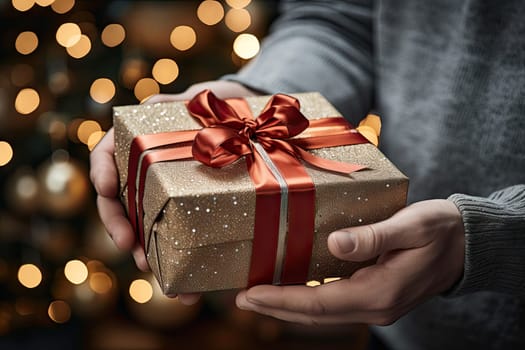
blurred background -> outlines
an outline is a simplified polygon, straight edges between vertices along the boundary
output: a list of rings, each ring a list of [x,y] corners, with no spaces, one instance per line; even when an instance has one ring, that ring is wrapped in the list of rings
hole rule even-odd
[[[356,326],[310,328],[289,324],[234,308],[234,292],[207,293],[198,305],[189,307],[163,296],[151,275],[139,272],[128,254],[118,251],[108,237],[97,215],[94,192],[88,179],[89,153],[112,124],[111,108],[115,105],[136,104],[152,94],[181,92],[192,83],[214,79],[237,70],[258,54],[259,45],[276,13],[276,2],[251,0],[196,1],[0,0],[0,349],[170,349],[174,348],[231,349],[295,348],[306,349],[362,349],[367,338],[366,327]]]

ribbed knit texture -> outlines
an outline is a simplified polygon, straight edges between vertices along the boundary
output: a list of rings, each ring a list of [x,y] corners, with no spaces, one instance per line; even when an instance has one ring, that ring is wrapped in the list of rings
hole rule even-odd
[[[525,1],[460,0],[336,1],[302,1],[282,1],[282,15],[273,27],[270,37],[264,42],[259,57],[237,74],[225,77],[267,92],[320,91],[349,119],[354,123],[372,108],[383,116],[382,150],[411,180],[409,198],[410,202],[433,198],[449,198],[461,211],[466,231],[465,276],[446,295],[433,298],[388,327],[376,327],[375,331],[394,349],[525,349],[525,50]]]

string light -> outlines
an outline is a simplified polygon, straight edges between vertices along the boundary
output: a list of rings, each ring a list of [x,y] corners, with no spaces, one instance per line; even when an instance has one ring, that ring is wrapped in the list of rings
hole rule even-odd
[[[56,300],[51,302],[48,308],[48,315],[51,320],[57,323],[65,323],[70,319],[71,315],[71,309],[69,305],[64,301],[60,300]]]
[[[148,78],[143,78],[138,81],[135,86],[134,91],[135,96],[137,100],[142,101],[151,96],[160,92],[160,89],[158,84],[154,79]]]
[[[0,141],[0,167],[4,166],[10,162],[13,156],[13,150],[11,146],[8,142],[4,141]]]
[[[195,45],[196,41],[196,34],[193,28],[185,25],[181,25],[174,28],[170,35],[170,41],[173,46],[177,49],[181,51],[185,51],[189,49]]]
[[[250,59],[257,55],[259,51],[260,47],[259,41],[254,35],[245,33],[241,34],[234,40],[233,47],[235,54],[244,59]]]
[[[59,14],[63,14],[68,12],[69,11],[73,8],[75,4],[75,0],[55,0],[51,5],[52,10],[55,12]]]
[[[224,10],[222,5],[220,2],[212,0],[204,0],[199,6],[197,10],[197,15],[200,21],[207,25],[211,26],[216,24],[221,21],[224,16]]]
[[[83,283],[87,279],[88,275],[88,270],[86,265],[82,261],[78,260],[72,260],[67,262],[64,268],[64,274],[67,279],[72,283],[77,285]]]
[[[40,97],[37,91],[31,88],[26,88],[19,91],[15,100],[15,108],[18,113],[25,115],[29,114],[35,111],[38,107],[40,103]]]
[[[225,23],[228,28],[234,32],[241,32],[247,29],[251,24],[251,18],[250,14],[247,10],[243,9],[239,9],[233,8],[228,11],[225,17]]]
[[[66,48],[67,51],[70,56],[74,58],[79,59],[85,56],[90,52],[91,48],[91,42],[88,36],[82,34],[80,38],[77,43],[71,46]]]
[[[119,24],[109,24],[103,30],[101,35],[101,39],[104,44],[109,47],[114,47],[120,45],[124,40],[126,35],[125,30],[123,26]]]
[[[106,78],[100,78],[95,80],[92,84],[90,88],[90,95],[93,100],[99,103],[106,103],[110,101],[114,97],[116,89],[114,83],[110,79]]]
[[[29,31],[24,31],[19,34],[16,39],[15,43],[15,47],[18,52],[24,55],[27,55],[35,51],[38,46],[38,39],[37,35],[33,32]]]
[[[231,7],[235,9],[241,9],[249,5],[251,1],[252,0],[226,0],[226,3]]]
[[[133,281],[130,285],[129,289],[129,293],[132,299],[138,303],[143,304],[147,302],[152,299],[153,293],[153,289],[150,283],[143,279],[138,279]]]
[[[152,69],[152,75],[156,81],[162,84],[168,84],[172,82],[177,78],[179,73],[179,69],[177,64],[174,60],[165,58],[163,59],[159,59],[154,65]]]
[[[25,264],[19,267],[18,274],[18,280],[24,287],[29,288],[34,288],[38,286],[42,280],[42,274],[39,268],[32,264]]]
[[[77,24],[73,23],[63,23],[57,30],[56,35],[56,39],[59,44],[64,47],[70,47],[76,44],[80,40],[81,36],[81,29]]]
[[[23,12],[27,11],[32,8],[35,4],[35,0],[12,0],[12,6],[17,10],[21,12]]]

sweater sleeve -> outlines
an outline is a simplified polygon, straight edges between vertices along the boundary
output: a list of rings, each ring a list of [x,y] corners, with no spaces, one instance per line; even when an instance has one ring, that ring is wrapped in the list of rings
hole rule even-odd
[[[341,1],[333,0],[322,1],[290,0],[282,0],[279,7],[279,15],[270,28],[270,33],[262,43],[261,51],[257,57],[236,74],[226,76],[222,79],[237,81],[253,89],[268,93],[282,92],[287,93],[310,91],[318,91],[334,104],[339,111],[353,122],[362,118],[370,109],[372,101],[373,80],[372,35],[372,1],[364,0]]]
[[[493,193],[487,198],[476,197],[460,194],[454,194],[448,198],[455,203],[462,215],[466,234],[465,269],[463,278],[447,296],[457,296],[478,291],[493,291],[525,296],[525,185],[515,185]]]

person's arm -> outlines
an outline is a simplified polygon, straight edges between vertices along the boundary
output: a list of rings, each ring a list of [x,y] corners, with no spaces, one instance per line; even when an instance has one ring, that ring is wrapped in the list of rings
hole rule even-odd
[[[317,91],[324,95],[343,115],[355,123],[370,111],[372,103],[374,69],[372,31],[372,1],[339,1],[329,0],[325,1],[285,0],[280,2],[280,13],[276,21],[272,24],[269,36],[263,40],[261,51],[257,57],[235,75],[227,75],[224,79],[233,80],[260,91],[268,93],[288,93],[308,91]]]
[[[466,250],[465,259],[465,270],[462,280],[446,295],[453,296],[488,290],[525,296],[525,184],[509,187],[493,193],[486,198],[457,194],[448,197],[458,208],[464,221]]]

